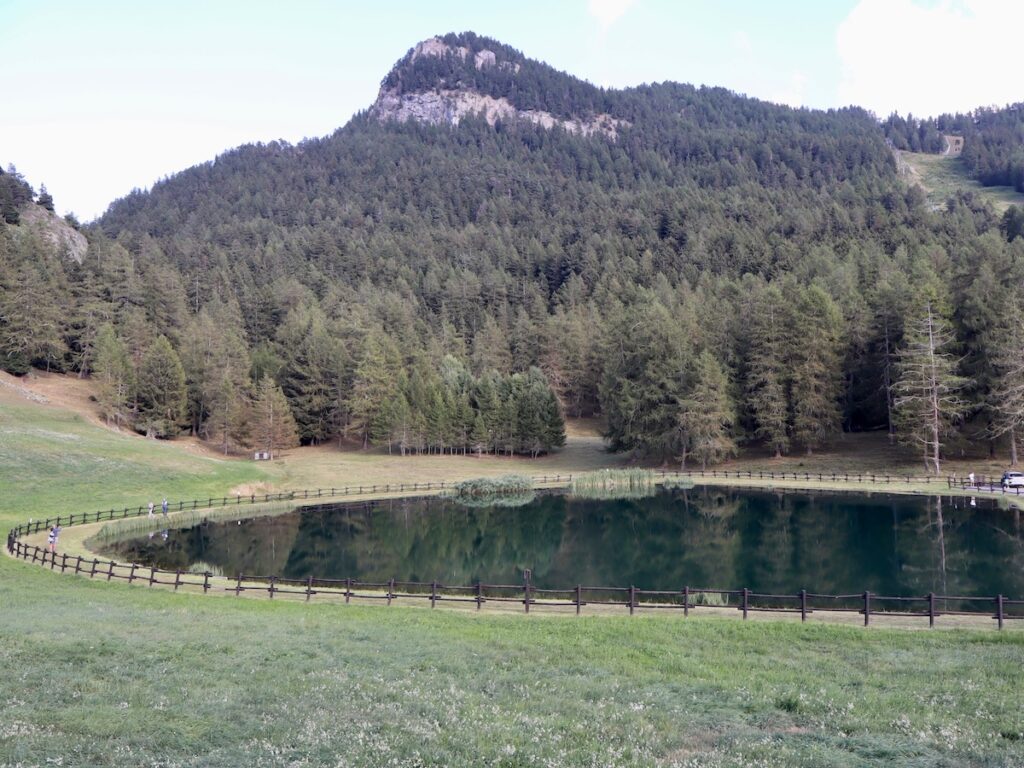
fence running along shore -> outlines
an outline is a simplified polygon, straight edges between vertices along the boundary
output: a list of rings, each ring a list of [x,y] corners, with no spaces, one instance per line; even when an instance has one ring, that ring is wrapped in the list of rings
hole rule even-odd
[[[960,616],[992,619],[999,630],[1009,622],[1024,619],[1024,599],[1011,599],[1005,596],[959,596],[955,595],[889,596],[867,591],[838,595],[810,592],[804,589],[795,594],[761,593],[747,588],[729,589],[684,586],[677,590],[651,590],[628,587],[578,585],[555,589],[536,587],[526,571],[522,583],[455,585],[431,582],[389,580],[382,582],[307,577],[300,579],[269,575],[239,574],[227,577],[173,570],[57,552],[23,541],[21,537],[49,529],[53,525],[68,526],[120,520],[149,514],[148,505],[65,515],[24,523],[8,532],[7,549],[12,556],[54,570],[108,581],[119,580],[146,585],[171,587],[174,591],[219,592],[236,596],[253,595],[348,603],[355,601],[383,602],[390,606],[396,600],[426,601],[432,609],[441,604],[471,604],[477,611],[489,604],[518,604],[527,614],[533,609],[573,609],[578,616],[585,607],[621,608],[631,615],[639,611],[678,611],[684,616],[701,609],[735,609],[746,620],[751,613],[798,614],[803,622],[816,612],[860,614],[866,627],[873,617],[905,617],[926,619],[932,628],[941,616]],[[999,488],[976,477],[973,484],[953,478],[900,476],[880,474],[808,473],[710,470],[656,473],[659,480],[682,478],[708,478],[850,483],[928,485],[995,495],[1024,495],[1021,488]],[[170,506],[175,512],[280,502],[369,495],[445,491],[457,485],[451,482],[429,482],[362,485],[255,495],[177,501]],[[573,475],[549,475],[530,478],[538,487],[572,483]]]

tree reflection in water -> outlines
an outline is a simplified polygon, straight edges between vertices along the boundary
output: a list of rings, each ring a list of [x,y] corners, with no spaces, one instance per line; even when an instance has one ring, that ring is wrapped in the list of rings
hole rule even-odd
[[[286,515],[172,531],[168,541],[137,539],[114,546],[117,557],[174,569],[202,559],[226,572],[303,578],[310,575],[380,581],[392,578],[453,584],[518,583],[525,568],[531,569],[535,586],[607,585],[680,590],[684,585],[723,588],[746,586],[762,592],[796,593],[801,588],[827,593],[871,592],[894,595],[928,593],[1024,596],[1024,543],[1019,511],[1002,508],[989,500],[905,496],[751,492],[706,488],[667,491],[639,500],[577,500],[558,493],[543,493],[518,507],[464,506],[439,498],[403,499],[309,507]]]

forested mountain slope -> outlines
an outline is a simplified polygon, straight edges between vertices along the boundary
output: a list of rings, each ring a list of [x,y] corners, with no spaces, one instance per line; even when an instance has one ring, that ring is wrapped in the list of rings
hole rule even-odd
[[[165,366],[181,365],[191,428],[231,446],[251,440],[245,417],[255,382],[268,375],[283,389],[303,440],[317,442],[342,434],[416,450],[544,450],[558,444],[557,412],[606,415],[612,445],[667,459],[721,460],[744,440],[762,440],[779,451],[816,448],[842,429],[890,428],[927,448],[936,438],[920,432],[927,420],[911,390],[911,353],[922,316],[946,327],[953,338],[939,351],[961,403],[939,418],[942,435],[962,413],[970,436],[994,435],[1016,427],[1011,406],[999,401],[1013,345],[1024,338],[1017,313],[1022,264],[1020,241],[1007,242],[991,209],[969,197],[952,200],[941,215],[928,213],[919,190],[902,186],[878,123],[864,110],[800,111],[713,89],[666,83],[617,91],[596,88],[491,40],[468,33],[427,40],[410,51],[385,78],[377,102],[333,135],[292,146],[277,143],[241,147],[114,203],[90,233],[90,249],[81,267],[24,257],[8,227],[0,236],[9,304],[17,297],[17,270],[36,269],[74,308],[61,331],[65,351],[46,360],[97,374],[114,393],[104,407],[119,417],[170,435],[178,426],[174,405],[139,397],[139,368],[158,335],[168,339]],[[8,358],[39,364],[41,351],[8,339]],[[549,383],[561,405],[545,397]]]

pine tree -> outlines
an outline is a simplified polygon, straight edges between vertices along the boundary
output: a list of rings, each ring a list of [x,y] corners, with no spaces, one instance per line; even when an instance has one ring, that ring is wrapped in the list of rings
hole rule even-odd
[[[240,448],[248,446],[250,441],[251,417],[247,388],[239,385],[237,378],[230,370],[225,369],[222,373],[219,387],[212,394],[209,404],[209,418],[206,426],[208,437],[215,440],[225,455]]]
[[[787,327],[785,306],[781,293],[774,285],[763,289],[758,301],[754,303],[749,321],[749,355],[747,365],[747,403],[755,423],[755,435],[771,447],[777,459],[789,450],[788,420],[789,414],[789,377],[787,361]]]
[[[667,460],[679,455],[681,435],[679,431],[677,414],[687,356],[683,327],[671,317],[665,306],[654,300],[631,308],[610,323],[604,345],[605,369],[601,387],[602,410],[607,415],[608,427],[607,434],[613,450],[635,450],[644,455]]]
[[[93,377],[98,383],[96,395],[100,410],[108,424],[112,422],[119,427],[129,420],[132,397],[134,372],[126,345],[118,337],[111,324],[104,324],[99,330],[96,337],[93,356]]]
[[[472,348],[472,362],[474,370],[479,376],[488,370],[495,370],[502,373],[508,373],[512,365],[512,355],[509,349],[509,342],[491,315],[487,315],[482,326],[477,332],[473,339]]]
[[[54,202],[52,196],[47,190],[45,184],[41,184],[37,202],[37,204],[53,214],[54,211]]]
[[[61,362],[68,351],[65,339],[66,312],[59,303],[60,290],[57,283],[52,277],[53,271],[60,267],[48,267],[42,253],[42,245],[32,237],[27,246],[26,261],[16,272],[11,287],[0,294],[0,368],[19,374],[27,372],[31,365],[44,366],[47,371],[62,367]]]
[[[1011,466],[1016,466],[1018,462],[1017,437],[1024,424],[1024,310],[1019,299],[1013,298],[1010,302],[1010,308],[1003,323],[991,341],[990,354],[995,375],[989,397],[993,416],[989,433],[994,437],[1005,435],[1009,437]]]
[[[287,400],[281,389],[271,377],[265,375],[257,387],[257,393],[252,410],[252,425],[253,447],[260,451],[269,453],[271,459],[279,456],[284,451],[299,445],[298,429]]]
[[[362,439],[363,448],[367,448],[373,440],[386,433],[379,419],[382,407],[399,391],[397,352],[392,345],[372,334],[366,338],[361,359],[355,370],[352,389],[348,399],[348,411]]]
[[[692,386],[685,397],[680,401],[679,424],[684,436],[684,450],[681,457],[681,466],[684,467],[688,455],[700,463],[703,470],[709,463],[717,463],[736,453],[736,445],[731,433],[736,418],[735,407],[729,394],[728,380],[719,362],[709,351],[705,350],[696,359]]]
[[[165,336],[159,336],[151,348],[142,356],[136,376],[138,405],[138,424],[148,436],[173,437],[178,433],[186,417],[187,401],[187,391],[184,371],[179,358]]]
[[[831,298],[819,287],[813,286],[803,291],[794,318],[794,326],[791,330],[791,376],[792,426],[794,439],[806,448],[808,454],[839,431],[840,425],[839,398],[841,374],[840,340],[841,318]]]
[[[944,437],[950,432],[953,422],[962,415],[966,406],[960,395],[967,381],[956,373],[957,361],[948,351],[954,338],[935,298],[931,296],[923,301],[920,307],[905,323],[905,335],[898,366],[898,378],[895,386],[896,400],[897,431],[902,442],[922,448],[925,466],[937,475],[941,473],[941,451]]]
[[[337,381],[343,370],[343,351],[327,330],[326,319],[319,308],[304,305],[293,310],[277,335],[286,361],[280,376],[282,388],[290,403],[304,443],[318,444],[330,438],[337,419],[335,414],[337,403],[336,397]]]

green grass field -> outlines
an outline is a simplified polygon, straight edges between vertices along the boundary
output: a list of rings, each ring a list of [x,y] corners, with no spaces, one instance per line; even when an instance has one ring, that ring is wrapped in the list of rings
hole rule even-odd
[[[1024,205],[1024,196],[1011,187],[983,187],[980,183],[969,176],[961,158],[921,153],[901,152],[900,157],[905,160],[912,170],[912,179],[920,183],[925,190],[930,203],[937,206],[944,206],[947,200],[958,191],[973,191],[990,200],[997,211],[1002,212],[1011,205]]]
[[[1024,764],[1024,632],[866,630],[835,625],[654,615],[555,617],[207,598],[65,576],[0,557],[0,766],[265,766],[485,765],[506,766],[1018,766]],[[402,473],[407,480],[512,471],[532,473],[591,468],[609,460],[590,436],[578,435],[566,452],[538,463],[443,457],[412,459],[319,450],[268,465],[218,460],[176,446],[116,435],[60,408],[0,396],[0,525],[63,510],[92,509],[168,496],[221,495],[240,484],[290,485],[331,478],[338,485]]]

